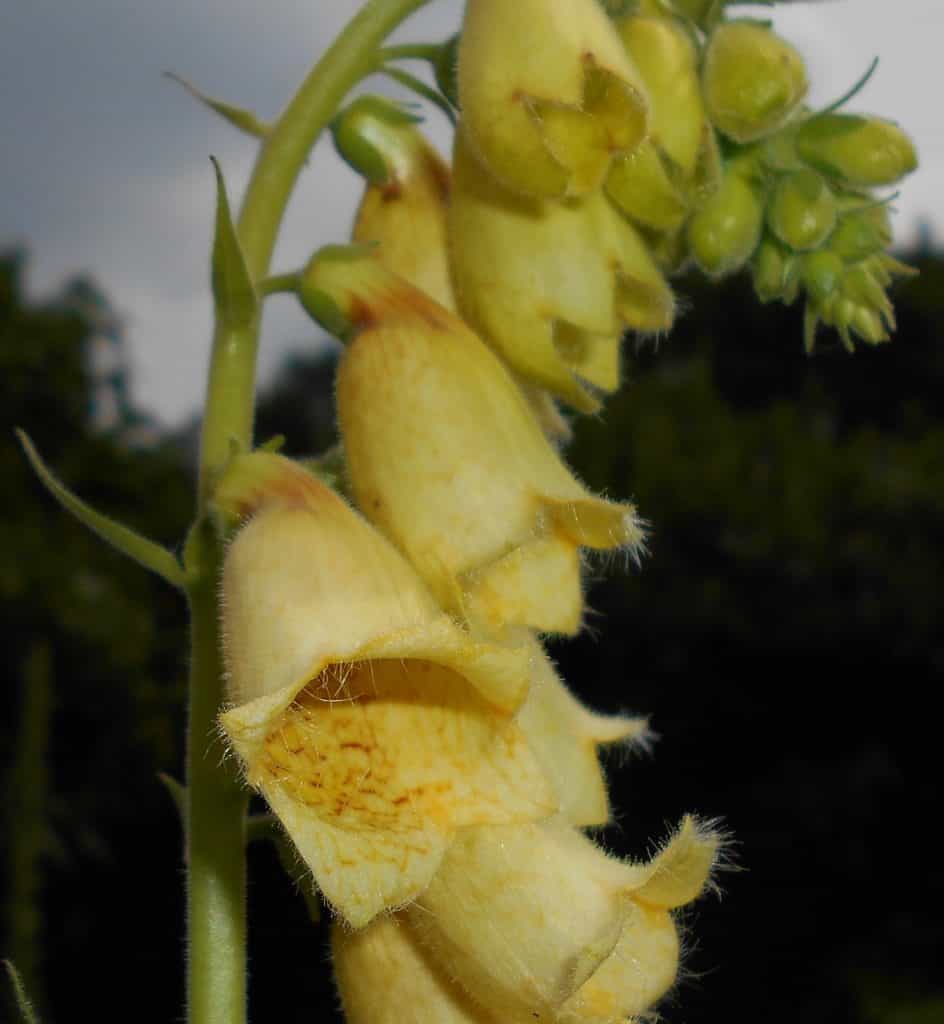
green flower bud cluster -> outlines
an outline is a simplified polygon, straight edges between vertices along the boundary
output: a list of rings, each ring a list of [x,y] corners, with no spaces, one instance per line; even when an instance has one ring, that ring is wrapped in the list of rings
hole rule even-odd
[[[753,157],[767,182],[763,235],[750,261],[755,290],[761,301],[779,300],[791,304],[803,290],[807,300],[804,335],[806,351],[812,350],[819,323],[835,326],[846,349],[853,349],[853,335],[873,345],[887,340],[894,323],[894,314],[886,290],[894,278],[912,271],[885,252],[892,239],[887,207],[867,190],[874,186],[891,186],[916,167],[916,156],[910,140],[896,125],[881,119],[829,112],[803,117],[754,148]]]
[[[657,260],[670,272],[679,271],[691,259],[708,274],[718,278],[746,265],[762,236],[768,182],[762,168],[754,161],[751,147],[783,130],[797,115],[808,87],[804,64],[798,52],[763,23],[749,20],[723,20],[723,0],[637,0],[630,13],[613,18],[620,35],[645,84],[650,104],[650,130],[647,138],[635,150],[614,160],[604,188],[615,205],[643,231]]]
[[[854,336],[873,344],[886,340],[895,320],[886,290],[892,280],[910,270],[885,252],[891,241],[887,210],[869,190],[894,184],[918,165],[910,138],[893,122],[838,111],[861,86],[825,111],[813,113],[803,104],[809,87],[804,60],[792,45],[774,33],[767,22],[725,18],[725,0],[638,0],[613,18],[620,35],[646,86],[650,103],[650,132],[642,145],[614,161],[605,185],[610,200],[641,230],[655,258],[667,272],[676,272],[691,262],[711,278],[721,278],[748,266],[759,299],[792,303],[803,293],[807,302],[805,344],[810,350],[819,323],[834,326],[848,349]]]
[[[812,351],[818,324],[823,323],[836,328],[845,347],[852,351],[854,335],[869,344],[877,344],[887,340],[895,324],[894,312],[886,290],[895,277],[914,273],[911,269],[884,251],[892,238],[886,208],[865,197],[850,195],[834,201],[835,226],[821,245],[803,251],[786,243],[772,231],[766,232],[752,259],[751,270],[756,294],[764,302],[779,300],[790,305],[803,290],[807,301],[804,326],[805,350]]]

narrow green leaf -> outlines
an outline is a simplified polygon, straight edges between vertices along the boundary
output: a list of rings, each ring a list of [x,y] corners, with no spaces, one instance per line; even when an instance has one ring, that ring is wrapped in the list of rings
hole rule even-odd
[[[7,959],[3,961],[12,988],[14,999],[20,1014],[20,1018],[23,1024],[39,1024],[39,1018],[33,1006],[26,993],[23,982],[13,963]]]
[[[163,74],[171,80],[182,86],[190,95],[222,117],[235,127],[248,135],[258,138],[265,138],[271,130],[271,126],[260,119],[252,112],[213,98],[199,90],[188,81],[175,73],[168,71]]]
[[[182,826],[186,829],[187,811],[187,794],[186,787],[167,773],[159,772],[158,777],[170,796],[178,813]]]
[[[46,488],[61,505],[87,527],[116,549],[158,575],[174,586],[181,587],[185,582],[184,572],[180,564],[170,551],[124,525],[93,509],[76,496],[48,469],[25,432],[17,429],[16,434],[33,469]]]
[[[220,167],[216,159],[211,157],[217,181],[217,203],[215,233],[212,252],[212,288],[218,321],[229,328],[236,329],[250,325],[259,307],[256,294],[232,219],[224,181]]]

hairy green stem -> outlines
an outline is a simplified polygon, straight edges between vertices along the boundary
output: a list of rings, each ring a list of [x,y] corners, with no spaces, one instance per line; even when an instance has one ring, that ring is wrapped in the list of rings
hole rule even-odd
[[[258,294],[265,296],[281,293],[293,293],[297,291],[300,277],[299,271],[269,276],[256,285]]]
[[[415,59],[433,62],[437,60],[441,53],[443,48],[441,44],[404,44],[382,48],[380,55],[383,61],[403,59]]]
[[[377,68],[377,47],[401,21],[430,0],[369,0],[313,69],[262,144],[236,227],[250,274],[256,282],[267,275],[281,220],[296,182],[315,141],[333,117],[350,89]],[[256,355],[259,330],[258,321],[239,332],[227,332],[218,326],[214,336],[202,446],[200,492],[203,503],[212,488],[214,476],[225,462],[233,440],[247,449],[251,443]]]
[[[214,335],[201,442],[197,525],[188,542],[186,556],[191,617],[191,671],[187,766],[188,976],[188,1024],[244,1024],[246,1017],[245,827],[246,796],[230,762],[223,762],[216,721],[223,698],[217,589],[221,557],[220,543],[207,518],[207,506],[217,477],[235,444],[244,449],[251,448],[255,386],[255,371],[260,322],[258,315],[251,324],[234,327],[217,322]],[[377,47],[402,20],[429,0],[369,0],[310,73],[262,144],[236,228],[251,279],[258,283],[266,277],[279,228],[294,185],[314,143],[353,86],[377,68]]]

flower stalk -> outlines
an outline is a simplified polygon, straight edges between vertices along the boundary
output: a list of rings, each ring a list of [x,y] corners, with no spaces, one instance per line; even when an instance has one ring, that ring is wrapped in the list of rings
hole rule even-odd
[[[223,699],[216,589],[221,562],[221,542],[205,516],[214,484],[234,447],[249,449],[252,439],[256,360],[261,316],[258,307],[248,320],[228,320],[217,311],[201,440],[197,513],[198,521],[187,544],[188,594],[192,616],[190,698],[187,752],[188,1024],[242,1024],[246,1020],[245,921],[245,870],[244,855],[246,796],[234,770],[221,762],[216,721]],[[266,278],[277,235],[290,195],[310,150],[350,89],[377,68],[377,49],[393,28],[428,0],[369,0],[314,68],[263,141],[236,226],[236,236],[251,282]]]

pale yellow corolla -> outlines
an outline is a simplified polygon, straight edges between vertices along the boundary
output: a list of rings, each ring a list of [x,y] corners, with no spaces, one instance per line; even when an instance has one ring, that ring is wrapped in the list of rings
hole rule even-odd
[[[352,242],[377,245],[377,259],[451,312],[457,312],[449,262],[447,214],[452,186],[451,169],[422,134],[414,119],[390,103],[375,96],[360,97],[339,117],[334,130],[336,144],[346,159],[368,179],[352,232]],[[570,428],[550,393],[522,376],[516,379],[548,438],[558,442],[570,438]]]
[[[487,172],[517,194],[557,199],[585,194],[601,186],[613,156],[632,150],[646,135],[648,105],[642,81],[609,19],[595,0],[468,0],[459,48],[458,69],[459,100],[472,150]]]
[[[599,408],[598,392],[613,392],[620,384],[620,342],[627,328],[656,333],[670,328],[675,310],[672,293],[640,234],[613,206],[601,191],[563,203],[516,196],[488,175],[470,151],[462,123],[454,147],[454,181],[449,216],[450,258],[458,308],[464,318],[521,376],[554,393],[579,410],[591,412]]]
[[[371,258],[347,251],[326,250],[315,256],[304,275],[301,296],[311,313],[349,339],[337,373],[338,414],[351,489],[359,509],[407,555],[442,605],[475,626],[496,634],[513,625],[564,633],[575,633],[582,620],[581,546],[605,550],[639,547],[644,535],[632,505],[607,501],[590,494],[561,461],[504,365],[464,323]]]
[[[248,781],[266,797],[332,907],[351,925],[363,926],[379,912],[407,903],[426,887],[454,836],[466,826],[542,819],[555,812],[559,802],[513,716],[529,690],[530,656],[525,650],[473,642],[439,607],[403,556],[339,497],[292,462],[273,454],[237,456],[217,491],[216,507],[243,520],[226,552],[222,582],[222,626],[230,708],[220,718],[222,729],[243,763]]]
[[[456,981],[474,1002],[503,1021],[618,1024],[646,1013],[674,985],[679,965],[679,935],[671,911],[692,902],[704,891],[720,851],[720,837],[711,828],[686,817],[677,833],[656,857],[644,864],[625,863],[607,856],[578,830],[561,823],[468,829],[450,849],[429,886],[403,915],[432,962]]]

